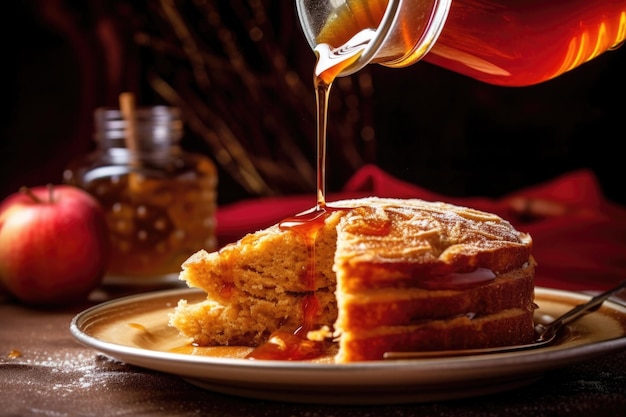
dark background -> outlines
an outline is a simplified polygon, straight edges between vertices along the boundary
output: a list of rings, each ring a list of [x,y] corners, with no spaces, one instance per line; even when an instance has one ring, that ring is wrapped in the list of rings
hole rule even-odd
[[[212,156],[220,168],[219,202],[223,204],[246,197],[315,192],[315,105],[311,78],[314,56],[300,31],[292,2],[205,2],[191,2],[26,0],[3,3],[2,24],[3,68],[0,157],[0,199],[22,186],[61,181],[64,166],[92,149],[92,113],[97,106],[116,105],[118,96],[123,90],[136,92],[139,104],[175,104],[201,122],[189,124],[183,147]],[[626,193],[622,184],[624,160],[621,141],[625,139],[626,98],[626,48],[621,47],[551,81],[530,87],[510,88],[488,85],[424,62],[400,70],[371,65],[356,75],[338,80],[332,89],[328,139],[328,191],[338,190],[360,166],[373,162],[397,177],[449,196],[499,196],[574,169],[589,168],[596,173],[609,200],[626,205]],[[244,151],[242,156],[215,157],[233,145]],[[254,182],[244,180],[251,171]]]

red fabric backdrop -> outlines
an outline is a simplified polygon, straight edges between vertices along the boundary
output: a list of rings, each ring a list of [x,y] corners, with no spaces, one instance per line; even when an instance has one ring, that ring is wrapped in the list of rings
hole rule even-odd
[[[374,195],[383,197],[406,198],[419,198],[432,201],[444,201],[495,213],[508,220],[520,230],[532,234],[534,245],[534,255],[538,263],[536,282],[538,286],[571,290],[605,290],[626,278],[626,209],[612,203],[604,198],[594,174],[586,170],[571,172],[546,183],[517,191],[498,199],[482,198],[452,198],[437,194],[395,178],[376,167],[370,165],[362,168],[347,182],[342,192],[327,195],[328,202],[340,199]],[[218,238],[221,245],[236,240],[245,234],[268,226],[296,213],[315,206],[315,194],[294,196],[246,200],[220,207],[218,214]]]

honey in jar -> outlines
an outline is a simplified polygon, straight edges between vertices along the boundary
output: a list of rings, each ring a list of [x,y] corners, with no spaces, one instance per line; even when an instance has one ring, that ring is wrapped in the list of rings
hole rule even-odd
[[[104,283],[154,284],[175,280],[181,269],[181,264],[192,254],[200,249],[212,250],[216,249],[215,224],[217,173],[214,163],[206,156],[184,151],[180,146],[184,126],[179,109],[165,106],[137,107],[134,122],[135,149],[129,149],[127,143],[128,125],[120,110],[113,108],[99,108],[94,112],[96,150],[67,167],[64,173],[64,182],[82,188],[97,198],[106,212],[109,224],[112,249],[111,259]]]

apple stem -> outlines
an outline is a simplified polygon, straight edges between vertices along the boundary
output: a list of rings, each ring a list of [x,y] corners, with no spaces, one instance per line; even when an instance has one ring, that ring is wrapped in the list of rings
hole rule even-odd
[[[48,183],[47,186],[49,194],[49,202],[52,203],[54,202],[54,186],[52,183]]]
[[[22,193],[26,194],[29,197],[35,202],[40,204],[43,203],[32,191],[29,187],[24,186],[22,187],[21,187],[19,191]]]
[[[35,195],[29,187],[25,186],[24,186],[19,189],[21,193],[25,194],[29,197],[35,202],[39,204],[43,204],[44,203],[39,197]],[[47,186],[48,190],[49,202],[52,203],[54,202],[54,185],[50,182]]]

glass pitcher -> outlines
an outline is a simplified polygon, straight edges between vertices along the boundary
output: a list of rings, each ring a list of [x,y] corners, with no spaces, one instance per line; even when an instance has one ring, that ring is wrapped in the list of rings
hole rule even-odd
[[[337,49],[362,29],[370,28],[375,30],[375,34],[359,58],[338,76],[350,75],[369,63],[377,63],[391,67],[406,67],[422,59],[436,65],[490,84],[505,86],[525,86],[541,83],[573,69],[607,51],[619,47],[626,38],[626,0],[555,0],[548,2],[541,0],[296,0],[296,9],[306,38],[312,48],[323,42]]]

